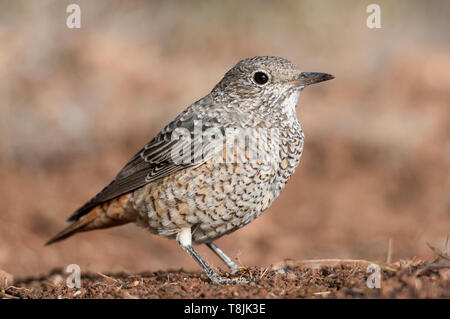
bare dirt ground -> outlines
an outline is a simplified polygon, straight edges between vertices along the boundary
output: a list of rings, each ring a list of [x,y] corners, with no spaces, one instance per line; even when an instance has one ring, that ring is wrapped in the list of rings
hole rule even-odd
[[[375,279],[371,281],[375,272],[367,268],[370,263],[363,261],[324,260],[296,262],[287,261],[265,268],[250,267],[233,276],[221,271],[221,275],[234,279],[242,276],[248,278],[250,283],[211,284],[205,274],[197,272],[177,271],[161,271],[136,274],[120,273],[113,274],[91,273],[83,275],[80,289],[68,288],[64,279],[67,275],[60,269],[56,269],[46,276],[35,278],[31,277],[17,280],[14,285],[2,290],[0,296],[4,298],[55,298],[59,299],[72,298],[124,298],[128,299],[143,298],[305,298],[450,298],[450,265],[436,261],[432,263],[418,259],[409,259],[386,265],[380,265],[380,284],[378,288]]]

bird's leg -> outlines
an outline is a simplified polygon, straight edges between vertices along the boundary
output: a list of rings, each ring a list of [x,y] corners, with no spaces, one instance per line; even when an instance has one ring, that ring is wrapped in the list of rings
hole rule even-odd
[[[192,246],[191,228],[183,228],[177,235],[176,239],[179,245],[198,263],[205,272],[212,282],[221,283],[229,280],[222,277],[215,272],[201,257],[194,249]]]
[[[207,245],[219,258],[225,262],[230,269],[231,270],[231,274],[234,274],[240,270],[244,268],[245,267],[240,266],[237,264],[219,248],[212,242],[208,243],[207,244]]]

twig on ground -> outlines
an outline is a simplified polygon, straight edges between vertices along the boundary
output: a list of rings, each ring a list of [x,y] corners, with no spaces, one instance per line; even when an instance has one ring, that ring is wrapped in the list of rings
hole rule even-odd
[[[20,299],[20,298],[9,294],[4,291],[0,291],[0,299]]]
[[[236,255],[236,260],[239,265],[242,265],[243,264],[240,258],[242,254],[242,250],[238,250],[237,254]]]
[[[447,256],[448,252],[448,246],[450,235],[450,230],[447,235],[446,241],[444,245],[444,252],[443,250],[444,254],[446,254]]]
[[[117,283],[117,280],[111,277],[101,273],[102,272],[97,272],[98,276],[99,275],[105,279],[109,281],[111,281],[115,283]]]
[[[354,268],[350,274],[346,279],[344,282],[344,286],[347,286],[349,284],[350,280],[356,273],[360,268],[358,265],[355,267]]]
[[[415,276],[418,276],[423,274],[430,270],[449,268],[450,268],[450,264],[428,263],[430,264],[427,264],[423,267],[418,269],[415,274]]]
[[[390,264],[391,263],[393,247],[393,239],[391,238],[389,238],[388,251],[386,262],[386,264]]]
[[[431,245],[430,243],[426,242],[427,246],[436,254],[437,254],[438,258],[433,262],[437,262],[441,259],[450,260],[450,256]]]
[[[397,269],[374,262],[365,260],[341,259],[317,259],[315,260],[306,260],[294,261],[292,260],[279,262],[272,265],[272,270],[277,270],[281,268],[299,266],[307,266],[311,268],[320,268],[325,266],[332,267],[344,264],[350,264],[354,266],[352,267],[359,266],[366,266],[371,264],[375,264],[380,265],[381,269],[391,271],[396,273]]]
[[[266,268],[260,276],[260,278],[261,280],[271,266],[270,266],[266,267]]]
[[[17,287],[13,285],[11,287],[10,285],[7,289],[7,290],[11,289],[18,290],[22,290],[27,292],[28,293],[32,292],[32,289],[30,289],[23,287]]]

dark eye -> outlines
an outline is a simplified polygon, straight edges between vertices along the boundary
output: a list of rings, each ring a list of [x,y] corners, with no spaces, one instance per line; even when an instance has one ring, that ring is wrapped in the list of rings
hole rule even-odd
[[[256,72],[253,77],[254,81],[258,84],[262,85],[268,82],[269,78],[267,74],[263,72]]]

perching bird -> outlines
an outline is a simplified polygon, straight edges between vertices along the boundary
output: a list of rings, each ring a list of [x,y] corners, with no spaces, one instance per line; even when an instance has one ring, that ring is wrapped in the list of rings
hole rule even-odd
[[[214,271],[193,248],[192,244],[207,244],[229,267],[234,274],[240,267],[212,242],[217,239],[242,227],[255,219],[274,202],[297,167],[302,153],[304,136],[296,115],[296,107],[300,93],[308,85],[335,78],[331,74],[302,71],[289,60],[272,56],[258,56],[242,60],[230,69],[210,93],[184,110],[126,164],[113,181],[69,218],[70,225],[50,240],[47,245],[63,239],[79,232],[116,226],[132,222],[147,228],[153,233],[176,239],[179,244],[203,269],[213,282],[230,282]]]

